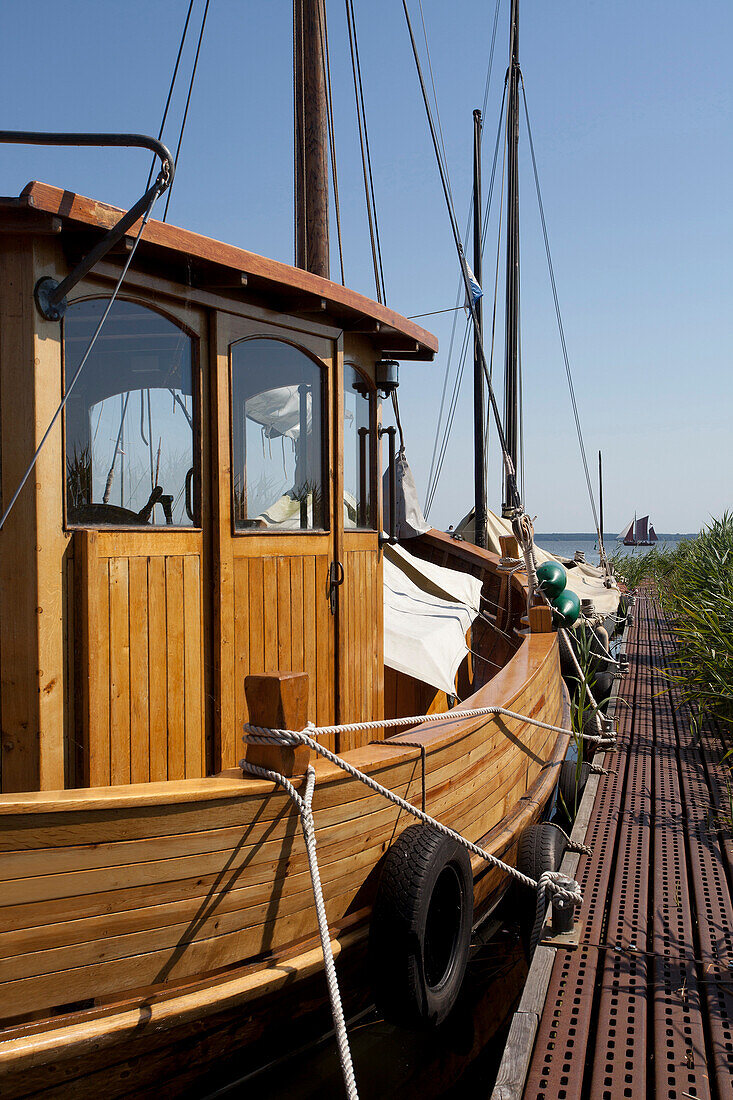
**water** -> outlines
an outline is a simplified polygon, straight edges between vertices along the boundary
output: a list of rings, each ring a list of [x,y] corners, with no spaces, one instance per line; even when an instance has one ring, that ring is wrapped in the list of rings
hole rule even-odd
[[[537,545],[555,555],[572,558],[577,550],[584,551],[587,563],[599,564],[599,556],[597,548],[597,536],[593,533],[536,533],[535,538]],[[697,534],[659,533],[658,549],[674,549],[682,540],[696,537]],[[607,553],[612,554],[619,548],[626,553],[640,555],[647,554],[652,547],[625,547],[607,535],[604,539]]]
[[[361,1100],[485,1100],[491,1092],[505,1043],[508,1026],[526,980],[527,963],[511,913],[503,912],[474,933],[473,952],[458,1003],[444,1024],[437,1030],[413,1031],[390,1025],[372,1009],[350,1020],[348,1029],[356,1079]],[[283,1057],[244,1077],[226,1063],[211,1072],[206,1082],[187,1095],[187,1100],[234,1100],[246,1096],[247,1100],[312,1100],[343,1095],[343,1085],[333,1034],[289,1056]],[[502,925],[500,915],[510,918]],[[534,911],[532,898],[526,902]]]

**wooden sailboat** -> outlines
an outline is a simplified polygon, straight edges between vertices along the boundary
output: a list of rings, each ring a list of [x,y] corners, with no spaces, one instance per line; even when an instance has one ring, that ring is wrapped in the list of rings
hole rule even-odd
[[[616,538],[626,546],[652,546],[659,540],[653,526],[649,521],[650,517],[647,515],[639,518],[635,515],[633,520],[627,525]]]
[[[432,530],[408,542],[413,557],[477,577],[487,613],[475,620],[452,702],[444,691],[384,665],[379,408],[384,360],[430,361],[438,342],[412,321],[328,279],[323,176],[312,162],[323,155],[321,50],[305,50],[299,133],[311,208],[295,268],[151,219],[97,344],[0,535],[2,790],[0,797],[0,1091],[4,1097],[145,1095],[161,1087],[176,1095],[235,1052],[241,1069],[322,1027],[327,1004],[310,878],[296,811],[282,787],[242,774],[243,724],[325,725],[432,712],[447,718],[399,733],[335,732],[325,742],[354,765],[454,828],[511,863],[521,838],[550,806],[569,737],[521,720],[494,716],[460,719],[461,709],[495,704],[557,727],[568,722],[556,640],[546,607],[527,608],[525,575],[501,572],[497,556]],[[9,501],[54,414],[115,284],[137,225],[78,282],[61,321],[46,319],[33,301],[40,278],[62,279],[119,219],[122,211],[55,187],[33,182],[18,197],[0,200],[0,398],[3,501]],[[314,809],[329,928],[347,1009],[369,1002],[372,992],[365,960],[381,866],[410,819],[330,763],[317,760]],[[509,885],[504,873],[472,861],[474,921],[494,907]],[[274,747],[270,760],[302,786],[303,762]],[[317,3],[299,4],[301,34],[316,25]]]

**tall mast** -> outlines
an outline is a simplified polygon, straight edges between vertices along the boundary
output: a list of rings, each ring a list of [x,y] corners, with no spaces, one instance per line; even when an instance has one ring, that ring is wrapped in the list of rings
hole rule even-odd
[[[598,455],[599,485],[599,540],[600,544],[599,549],[602,557],[605,557],[604,538],[604,524],[603,501],[603,484],[602,461],[602,454],[600,449]]]
[[[475,545],[487,549],[487,498],[485,448],[485,404],[483,362],[481,352],[483,335],[482,303],[480,297],[475,304],[477,322],[474,332],[474,480],[475,484],[474,533]],[[482,123],[481,110],[475,109],[473,113],[474,128],[473,168],[474,172],[473,205],[474,244],[473,269],[477,282],[482,285],[482,207],[481,184],[481,139]]]
[[[510,60],[507,108],[507,213],[506,238],[505,362],[504,427],[508,451],[515,470],[517,470],[519,385],[518,372],[519,346],[519,307],[520,285],[518,146],[519,138],[519,47],[518,0],[512,0],[510,31]],[[505,474],[503,509],[505,515],[511,513],[511,491]]]
[[[293,0],[294,41],[295,203],[295,265],[325,278],[329,278],[328,185],[328,154],[326,88],[324,65],[325,0]]]

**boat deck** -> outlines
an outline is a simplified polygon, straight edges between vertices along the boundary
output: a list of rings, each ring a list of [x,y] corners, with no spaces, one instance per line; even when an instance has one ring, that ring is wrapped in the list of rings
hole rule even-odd
[[[540,947],[535,954],[524,995],[513,1020],[492,1100],[574,1100],[585,1097],[613,1100],[626,1097],[721,1098],[733,1096],[733,843],[730,824],[719,825],[731,809],[730,771],[721,759],[733,743],[733,731],[707,727],[696,740],[675,685],[663,675],[673,652],[671,630],[657,599],[648,593],[638,599],[633,623],[625,637],[631,672],[619,685],[614,705],[619,734],[618,750],[605,759],[617,774],[590,779],[574,829],[592,849],[592,856],[567,856],[563,867],[578,878],[584,896],[579,949]]]

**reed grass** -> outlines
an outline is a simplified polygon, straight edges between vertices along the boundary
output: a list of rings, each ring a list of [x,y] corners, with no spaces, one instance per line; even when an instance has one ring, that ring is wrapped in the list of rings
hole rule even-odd
[[[696,538],[682,541],[674,550],[653,549],[648,554],[638,557],[621,553],[612,556],[614,567],[630,588],[636,588],[645,582],[651,582],[656,588],[671,623],[677,644],[673,662],[666,673],[678,686],[684,702],[688,704],[697,722],[709,717],[731,728],[733,721],[733,514],[726,512],[703,529]]]

